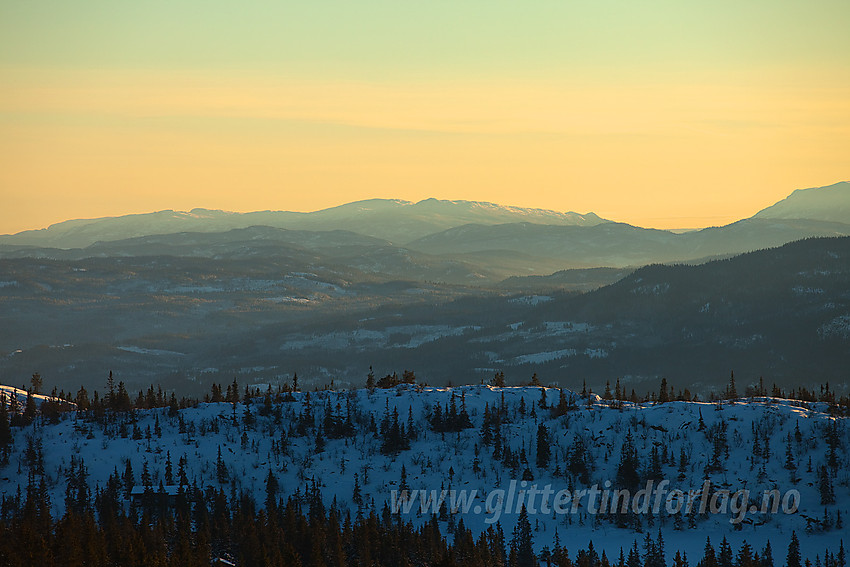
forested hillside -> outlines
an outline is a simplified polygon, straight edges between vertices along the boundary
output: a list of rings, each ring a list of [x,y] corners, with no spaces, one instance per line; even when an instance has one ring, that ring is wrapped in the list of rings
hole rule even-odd
[[[783,565],[793,533],[804,557],[828,567],[838,567],[850,504],[848,401],[829,390],[787,392],[762,386],[739,393],[733,376],[721,399],[700,402],[663,382],[657,391],[639,396],[616,383],[600,395],[532,386],[504,389],[497,374],[492,385],[436,388],[418,386],[412,373],[369,378],[369,389],[301,392],[297,383],[262,391],[233,384],[215,385],[204,400],[178,399],[152,387],[135,395],[110,380],[104,394],[79,390],[64,401],[5,390],[0,426],[3,461],[0,553],[4,564],[81,564],[82,558],[95,557],[94,565],[121,555],[130,564],[206,564],[210,557],[227,557],[241,565],[365,565],[373,563],[399,565],[604,565],[652,565],[755,566]],[[603,500],[620,489],[635,495],[650,482],[660,488],[665,480],[660,508],[619,510],[588,499],[594,489]],[[677,491],[718,504],[718,509],[676,509]],[[577,505],[561,509],[541,495],[546,489],[571,492]],[[762,508],[762,492],[776,490],[783,505],[777,510]]]

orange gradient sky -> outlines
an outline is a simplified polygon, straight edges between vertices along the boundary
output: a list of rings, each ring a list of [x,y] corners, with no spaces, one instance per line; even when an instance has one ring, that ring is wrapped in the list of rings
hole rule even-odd
[[[751,215],[797,189],[850,179],[850,15],[846,1],[721,3],[689,7],[680,2],[542,2],[523,7],[507,3],[322,2],[295,4],[253,1],[242,5],[197,1],[136,3],[92,0],[82,7],[60,2],[3,3],[0,9],[0,180],[0,233],[11,233],[69,219],[199,207],[233,210],[313,210],[371,197],[465,199],[599,214],[605,218],[661,228],[694,227],[725,223]]]

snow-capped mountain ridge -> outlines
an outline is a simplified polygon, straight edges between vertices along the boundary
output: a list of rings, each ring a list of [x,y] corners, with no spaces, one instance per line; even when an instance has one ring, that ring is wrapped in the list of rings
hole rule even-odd
[[[0,237],[0,244],[44,246],[60,248],[86,247],[96,242],[106,242],[136,237],[183,232],[219,232],[252,226],[321,231],[341,229],[351,230],[363,235],[390,240],[399,245],[425,235],[468,223],[491,224],[527,221],[545,224],[588,226],[608,222],[592,213],[585,214],[499,205],[485,202],[427,199],[416,203],[397,199],[369,199],[311,212],[273,211],[269,210],[243,213],[211,209],[197,208],[188,211],[164,210],[155,212],[102,218],[70,220],[54,224],[45,229],[28,231]]]

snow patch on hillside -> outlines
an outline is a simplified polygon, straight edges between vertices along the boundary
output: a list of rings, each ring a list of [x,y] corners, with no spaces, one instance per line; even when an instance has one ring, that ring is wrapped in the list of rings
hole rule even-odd
[[[799,286],[795,286],[792,290],[794,294],[799,296],[806,295],[812,295],[823,294],[824,290],[821,288],[816,288]]]
[[[543,363],[567,357],[575,356],[577,353],[576,349],[560,349],[562,350],[548,351],[524,355],[519,356],[512,359],[513,364]]]
[[[305,298],[286,296],[275,297],[263,298],[264,301],[275,303],[286,303],[307,304],[311,302],[312,300]]]
[[[827,323],[821,326],[819,330],[819,335],[823,338],[837,337],[838,338],[846,339],[850,338],[850,314],[847,314],[836,317]]]
[[[632,293],[638,295],[661,295],[665,294],[669,291],[670,287],[669,283],[664,282],[652,285],[646,285],[637,287],[632,290]]]
[[[131,346],[118,346],[117,349],[133,353],[158,356],[185,356],[185,354],[180,352],[158,349],[154,349]]]
[[[513,298],[509,299],[509,303],[516,304],[523,304],[528,305],[535,306],[539,304],[549,302],[554,300],[551,296],[535,295],[531,295],[527,296]]]
[[[595,327],[588,323],[567,321],[556,321],[554,322],[545,322],[543,323],[545,330],[548,334],[561,335],[565,335],[573,333],[587,333],[593,331]]]

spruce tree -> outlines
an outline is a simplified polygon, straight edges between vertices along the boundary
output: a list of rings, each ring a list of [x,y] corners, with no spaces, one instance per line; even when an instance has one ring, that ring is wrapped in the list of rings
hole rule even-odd
[[[738,552],[736,560],[736,567],[755,567],[755,563],[752,548],[745,540],[741,545]]]
[[[227,482],[229,478],[227,467],[222,457],[221,451],[221,447],[219,445],[216,463],[216,476],[219,483],[223,484]]]
[[[33,394],[40,394],[43,386],[43,380],[40,374],[37,372],[32,374],[31,381],[31,386]]]
[[[270,468],[266,480],[266,509],[268,514],[270,514],[276,509],[277,495],[279,489],[279,485],[277,479]]]
[[[0,451],[3,455],[1,460],[5,461],[12,441],[12,434],[9,419],[7,402],[5,393],[0,393]]]
[[[141,481],[144,488],[146,492],[152,488],[152,478],[149,469],[148,463],[146,459],[143,462],[143,467],[141,475]]]
[[[826,466],[822,466],[819,468],[818,481],[818,488],[820,495],[822,505],[835,504],[835,496],[830,476],[829,470]]]
[[[793,454],[790,434],[789,433],[786,439],[786,443],[785,468],[790,471],[795,471],[796,467]]]
[[[658,403],[665,403],[669,401],[668,386],[666,378],[662,378],[658,398]]]
[[[524,504],[521,508],[516,527],[515,526],[511,548],[516,550],[516,563],[517,567],[537,567],[537,559],[533,550],[533,540],[530,522]]]
[[[548,429],[542,423],[538,426],[537,439],[537,446],[536,459],[538,468],[544,469],[548,466],[551,455],[551,449]]]
[[[170,455],[170,451],[168,451],[166,460],[164,478],[165,476],[165,481],[166,485],[174,485],[173,473],[173,469],[172,462]]]
[[[643,567],[643,565],[638,548],[637,540],[634,540],[632,548],[630,549],[626,563],[626,567]]]
[[[721,542],[718,553],[717,558],[718,567],[734,567],[734,560],[731,546],[725,536]]]
[[[491,386],[500,388],[504,388],[506,385],[504,372],[497,372],[491,380],[490,383]]]
[[[33,395],[30,390],[27,394],[26,405],[23,414],[23,421],[24,425],[28,425],[32,423],[35,418],[37,413],[37,409]]]
[[[489,446],[492,442],[492,435],[491,422],[492,418],[489,406],[489,403],[485,403],[484,413],[483,414],[482,425],[480,434],[482,439],[482,443],[486,446]]]
[[[703,558],[700,564],[703,567],[717,567],[718,564],[715,551],[712,545],[709,537],[707,537],[706,542],[704,548]]]
[[[638,488],[640,481],[640,476],[638,470],[639,461],[637,451],[634,445],[631,430],[629,430],[623,445],[621,453],[621,458],[617,468],[616,479],[617,487],[621,489],[627,489],[633,494]]]
[[[774,567],[773,554],[771,545],[769,539],[765,545],[759,558],[761,567]]]
[[[802,567],[801,563],[800,544],[795,532],[792,532],[791,540],[788,547],[786,561],[786,567]]]
[[[646,533],[644,540],[644,548],[643,567],[665,567],[666,565],[664,558],[663,541],[661,537],[661,533],[659,528],[658,538],[654,541],[650,533]]]
[[[735,381],[734,371],[732,371],[730,375],[730,379],[729,384],[726,391],[726,399],[738,399],[738,394]]]
[[[135,485],[135,480],[131,460],[127,459],[124,472],[122,478],[124,490],[125,497],[129,498],[131,492]]]

